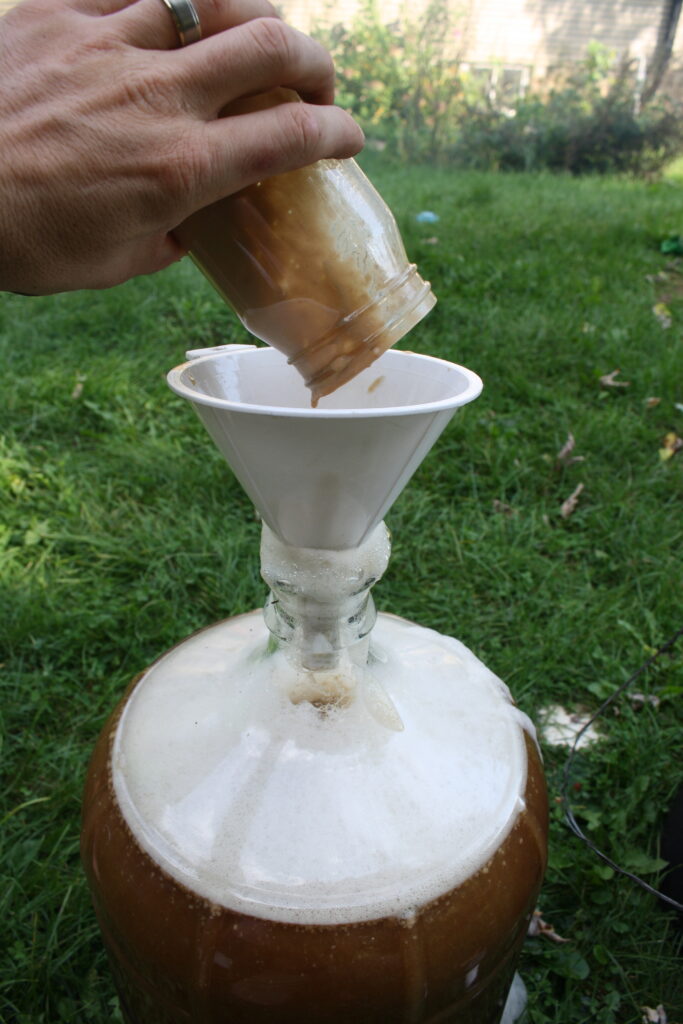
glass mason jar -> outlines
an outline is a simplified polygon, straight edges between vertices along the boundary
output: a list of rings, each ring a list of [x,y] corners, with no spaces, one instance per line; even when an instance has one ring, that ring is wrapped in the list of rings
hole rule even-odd
[[[385,569],[389,552],[388,534],[382,523],[360,547],[339,552],[291,548],[264,527],[261,570],[272,591],[264,617],[257,611],[207,628],[175,647],[135,680],[101,734],[91,764],[85,791],[82,855],[127,1024],[388,1024],[434,1022],[498,1024],[546,864],[547,805],[542,770],[531,726],[514,705],[505,686],[457,641],[393,616],[376,614],[368,589]]]
[[[436,303],[429,284],[421,279],[414,264],[409,263],[392,213],[354,160],[323,160],[307,167],[260,181],[193,214],[173,233],[252,334],[284,353],[303,376],[315,403],[360,372],[416,325]],[[297,94],[281,89],[229,108],[234,113],[298,99]]]

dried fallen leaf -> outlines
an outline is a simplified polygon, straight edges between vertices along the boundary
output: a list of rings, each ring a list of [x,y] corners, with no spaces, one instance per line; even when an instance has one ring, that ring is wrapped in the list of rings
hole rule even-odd
[[[647,408],[653,408],[657,406],[662,402],[660,397],[651,396],[645,400],[645,404]]]
[[[683,448],[683,438],[679,437],[673,432],[668,432],[663,441],[663,446],[659,450],[660,460],[665,461],[669,459]]]
[[[566,943],[571,940],[564,938],[557,933],[552,925],[547,923],[543,920],[541,910],[535,910],[529,925],[528,934],[531,937],[541,936],[557,943]]]
[[[580,482],[572,493],[562,504],[560,511],[562,518],[568,518],[575,510],[577,506],[579,497],[584,489],[584,484]]]
[[[667,305],[663,302],[658,302],[652,307],[652,311],[655,317],[662,329],[669,329],[672,324],[672,318],[671,313]]]
[[[564,461],[572,452],[575,446],[575,437],[569,432],[567,440],[562,448],[558,453],[557,458],[560,462]]]
[[[71,399],[76,400],[82,395],[84,383],[87,379],[87,375],[79,373],[76,375],[75,384],[71,393]]]
[[[565,444],[556,456],[558,465],[569,466],[576,463],[585,461],[585,456],[570,456],[575,446],[575,440],[572,434],[569,433]]]
[[[643,1024],[668,1024],[668,1020],[667,1015],[662,1004],[653,1009],[653,1008],[646,1006],[642,1006],[643,1015],[642,1020]]]
[[[630,700],[634,710],[640,710],[646,705],[650,705],[653,709],[657,709],[661,702],[660,698],[656,695],[652,694],[648,695],[640,693],[632,693],[630,696]]]
[[[616,369],[600,377],[599,381],[602,387],[608,388],[611,387],[626,387],[630,386],[630,382],[618,381],[614,378],[621,372],[620,369]]]
[[[421,239],[421,243],[427,245],[437,245],[439,242],[439,238],[436,236],[432,236],[430,237]]]
[[[511,517],[517,514],[517,510],[511,506],[503,502],[498,499],[494,499],[492,503],[493,510],[498,513],[501,513],[509,517]]]

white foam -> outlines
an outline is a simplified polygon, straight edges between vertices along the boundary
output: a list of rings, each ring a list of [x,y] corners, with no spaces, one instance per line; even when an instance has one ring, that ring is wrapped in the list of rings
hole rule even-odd
[[[369,635],[376,618],[374,604],[369,594],[370,587],[383,575],[389,560],[390,548],[389,533],[384,523],[379,524],[358,548],[339,550],[314,549],[293,547],[283,542],[263,523],[261,546],[261,574],[272,592],[266,614],[266,621],[274,635],[287,637],[290,660],[310,671],[302,672],[297,688],[303,694],[311,694],[310,700],[315,703],[315,691],[318,686],[332,694],[336,679],[341,693],[355,690],[356,681],[352,674],[338,672],[338,666],[345,652],[358,664],[366,664],[368,651]]]
[[[207,629],[169,652],[146,673],[124,710],[114,742],[113,779],[122,812],[139,842],[172,877],[215,903],[250,914],[288,922],[326,924],[409,914],[466,879],[484,863],[512,828],[526,784],[526,758],[522,725],[505,687],[460,642],[388,615],[380,615],[372,637],[383,650],[383,660],[372,660],[369,670],[399,715],[403,730],[386,729],[369,710],[361,678],[355,700],[325,713],[305,701],[293,703],[288,694],[293,669],[280,652],[266,655],[268,635],[258,611]]]

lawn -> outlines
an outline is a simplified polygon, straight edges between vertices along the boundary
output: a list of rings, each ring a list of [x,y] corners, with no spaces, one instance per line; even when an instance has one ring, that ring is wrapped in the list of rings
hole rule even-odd
[[[593,710],[682,625],[683,457],[674,440],[683,434],[683,262],[659,251],[662,239],[683,233],[683,182],[492,175],[390,167],[370,153],[364,161],[397,216],[409,253],[440,297],[435,311],[401,346],[449,358],[475,369],[486,382],[482,398],[457,416],[387,518],[394,537],[388,574],[375,590],[376,605],[459,637],[508,683],[521,707],[535,718],[548,706]],[[1,1024],[104,1024],[121,1019],[78,863],[79,801],[88,755],[100,727],[130,678],[167,648],[200,626],[263,604],[266,592],[258,571],[259,526],[252,508],[191,412],[166,386],[164,376],[188,348],[244,339],[245,332],[192,266],[186,261],[153,278],[136,280],[108,292],[37,298],[0,296],[0,352],[3,370],[0,406],[0,672],[3,755],[0,911],[2,918]],[[670,1024],[683,1022],[683,951],[672,913],[582,845],[566,828],[561,792],[566,749],[543,743],[552,816],[550,865],[538,907],[554,934],[528,938],[521,967],[530,993],[529,1024],[641,1024],[644,1006],[664,1006]],[[613,861],[658,884],[658,837],[664,810],[683,775],[683,644],[682,640],[635,684],[644,700],[622,694],[601,720],[602,739],[576,758],[569,792],[578,821]],[[435,224],[415,220],[425,209],[439,215]]]

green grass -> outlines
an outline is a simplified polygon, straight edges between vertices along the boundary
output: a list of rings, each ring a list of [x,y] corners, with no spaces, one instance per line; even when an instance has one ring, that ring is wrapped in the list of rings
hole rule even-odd
[[[658,454],[667,432],[683,435],[683,269],[658,251],[661,238],[683,232],[683,183],[674,175],[662,183],[468,174],[389,168],[365,158],[402,228],[409,252],[440,297],[436,309],[405,345],[464,363],[484,377],[484,395],[456,418],[387,518],[395,543],[388,573],[375,592],[377,605],[459,637],[504,678],[528,713],[553,702],[592,709],[682,623],[683,452],[664,462]],[[190,264],[107,292],[39,298],[0,296],[0,351],[3,371],[0,404],[0,676],[3,749],[2,832],[0,1024],[104,1023],[120,1019],[78,861],[79,801],[89,751],[102,722],[132,675],[195,628],[264,603],[258,568],[259,525],[251,507],[190,411],[165,388],[164,371],[182,360],[185,348],[244,338],[244,332]],[[539,906],[567,944],[529,938],[521,965],[531,995],[531,1024],[640,1024],[642,1006],[664,1004],[671,1024],[683,1021],[681,937],[654,899],[611,871],[566,830],[559,798],[565,751],[545,748],[552,814],[551,861]],[[637,687],[660,697],[659,707],[636,711],[625,696],[604,722],[605,741],[577,759],[572,795],[580,822],[612,858],[654,881],[661,815],[683,773],[683,641]],[[583,462],[558,466],[557,455],[571,432]],[[573,515],[563,519],[560,506],[581,482],[585,485]],[[603,388],[599,377],[617,369],[628,387]],[[437,225],[418,225],[414,215],[425,208],[439,213]],[[664,328],[652,309],[664,302],[672,323]]]
[[[683,156],[679,156],[672,161],[664,170],[664,179],[674,182],[679,183],[683,180]]]

